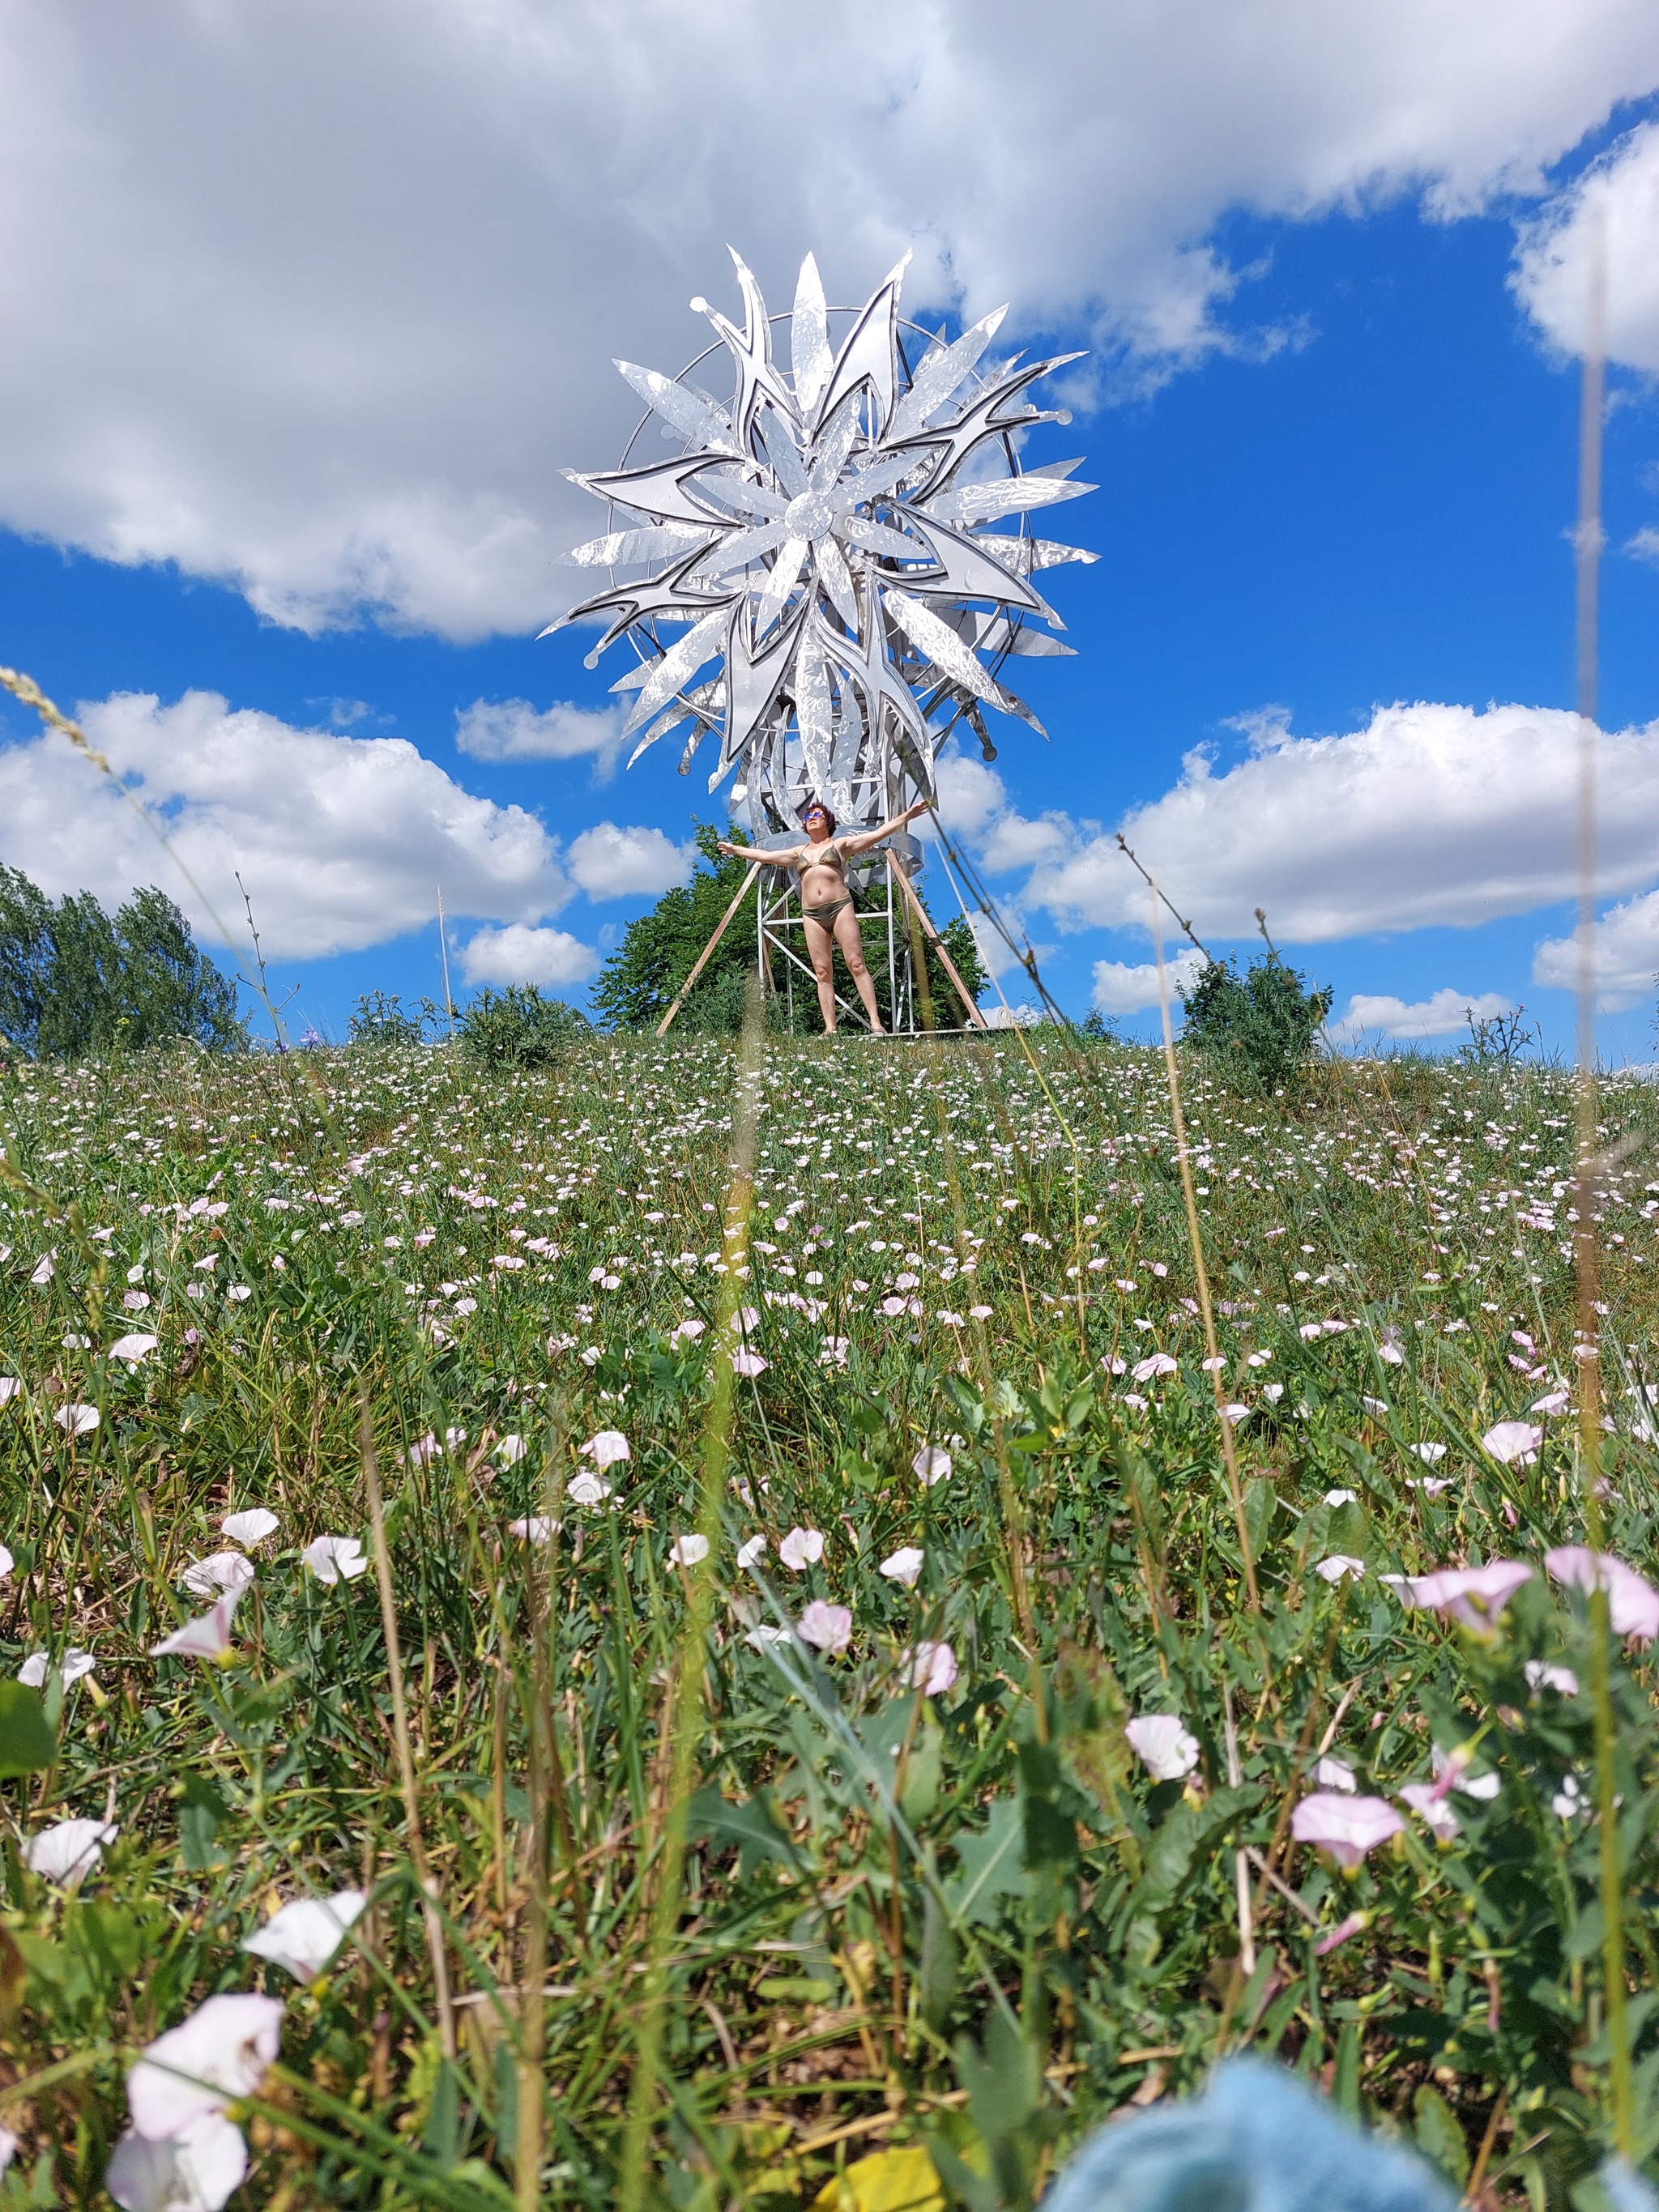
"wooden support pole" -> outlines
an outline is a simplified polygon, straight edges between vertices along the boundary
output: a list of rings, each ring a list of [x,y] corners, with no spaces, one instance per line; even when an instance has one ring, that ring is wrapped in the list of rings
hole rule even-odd
[[[925,933],[933,942],[967,1013],[970,1025],[983,1029],[989,1028],[983,1015],[967,990],[938,932],[909,880],[902,864],[895,854],[892,858],[892,870]]]
[[[744,898],[755,882],[763,861],[758,860],[751,863],[745,878],[691,969],[681,990],[663,1017],[654,1033],[659,1039],[665,1033],[689,995],[699,975],[736,914]]]

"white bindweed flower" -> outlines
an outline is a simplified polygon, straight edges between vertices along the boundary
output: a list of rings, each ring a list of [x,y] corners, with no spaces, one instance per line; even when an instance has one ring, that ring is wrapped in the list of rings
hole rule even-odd
[[[684,1568],[697,1565],[708,1558],[710,1549],[708,1538],[696,1533],[677,1537],[667,1555],[673,1565]]]
[[[253,1508],[229,1515],[220,1524],[222,1532],[236,1543],[247,1547],[254,1546],[276,1531],[280,1525],[278,1516],[266,1509]]]
[[[1363,1577],[1365,1571],[1364,1561],[1351,1555],[1332,1555],[1317,1564],[1315,1571],[1328,1582],[1334,1583],[1345,1577],[1357,1580]]]
[[[56,1823],[29,1838],[22,1847],[22,1857],[32,1871],[67,1889],[76,1888],[101,1857],[104,1846],[114,1841],[119,1831],[114,1825],[88,1819],[68,1819]]]
[[[1570,1668],[1540,1661],[1528,1661],[1524,1663],[1523,1673],[1530,1688],[1535,1692],[1541,1688],[1550,1688],[1563,1695],[1570,1696],[1577,1695],[1580,1686],[1578,1678]]]
[[[1196,1767],[1200,1753],[1199,1741],[1186,1730],[1177,1716],[1157,1715],[1133,1718],[1125,1724],[1125,1738],[1156,1781],[1179,1779]]]
[[[105,2189],[124,2212],[220,2212],[245,2178],[247,2164],[246,2143],[240,2130],[219,2112],[204,2114],[173,2137],[153,2141],[130,2128],[115,2144],[105,2173]]]
[[[301,1553],[305,1564],[320,1583],[328,1588],[343,1580],[351,1581],[367,1572],[370,1562],[363,1555],[360,1539],[325,1535],[315,1540]]]
[[[1481,1437],[1482,1445],[1491,1456],[1501,1463],[1532,1464],[1543,1442],[1542,1429],[1533,1424],[1512,1420],[1500,1422],[1489,1428]]]
[[[228,2104],[253,2094],[278,2055],[283,2002],[256,1994],[226,1993],[210,1997],[185,2021],[148,2045],[128,2075],[129,2105],[136,2130],[152,2142],[175,2138],[208,2115],[222,2114]]]
[[[611,1430],[598,1432],[580,1447],[581,1455],[592,1458],[596,1468],[602,1470],[612,1465],[632,1459],[631,1448],[626,1437],[619,1431]]]
[[[1431,1784],[1414,1784],[1403,1786],[1398,1794],[1422,1819],[1437,1842],[1449,1843],[1460,1832],[1461,1824],[1440,1790]]]
[[[37,1287],[44,1285],[52,1280],[55,1272],[54,1256],[48,1255],[42,1257],[36,1264],[29,1278],[31,1285]]]
[[[0,1376],[0,1405],[9,1403],[21,1395],[23,1387],[21,1379],[13,1376],[4,1375]]]
[[[54,1422],[70,1436],[78,1436],[95,1431],[100,1425],[100,1415],[96,1407],[90,1404],[70,1401],[59,1407],[52,1416]]]
[[[1418,1442],[1410,1448],[1425,1464],[1436,1464],[1446,1455],[1447,1448],[1444,1443],[1435,1442]]]
[[[762,1622],[746,1632],[744,1641],[762,1652],[794,1641],[794,1633],[791,1629]]]
[[[1501,1786],[1500,1777],[1492,1772],[1474,1776],[1468,1771],[1473,1754],[1462,1747],[1449,1755],[1437,1744],[1431,1747],[1431,1772],[1443,1787],[1455,1787],[1464,1794],[1481,1802],[1497,1797]]]
[[[744,1570],[752,1569],[768,1550],[768,1541],[764,1534],[757,1534],[748,1539],[739,1546],[736,1556],[738,1567]]]
[[[556,1524],[552,1518],[547,1516],[532,1516],[514,1521],[508,1524],[508,1533],[515,1538],[538,1544],[549,1542]]]
[[[313,1982],[331,1962],[368,1902],[362,1891],[348,1888],[328,1899],[299,1899],[280,1908],[256,1935],[244,1941],[242,1949],[281,1966],[300,1983]]]
[[[253,1565],[239,1551],[222,1551],[195,1562],[185,1569],[180,1577],[183,1586],[193,1595],[204,1601],[211,1600],[222,1592],[238,1589],[254,1578]]]
[[[912,1469],[924,1487],[932,1487],[948,1477],[951,1472],[953,1464],[951,1453],[941,1447],[928,1443],[921,1447],[913,1457]]]
[[[515,1464],[526,1455],[527,1447],[522,1436],[516,1433],[509,1433],[500,1437],[493,1450],[493,1455],[505,1464]]]
[[[613,1486],[597,1473],[590,1470],[585,1470],[573,1478],[567,1486],[567,1494],[574,1503],[582,1505],[597,1505],[613,1494]]]
[[[669,1341],[694,1341],[704,1333],[706,1325],[702,1320],[688,1316],[679,1322],[669,1333]]]
[[[64,1651],[59,1662],[59,1671],[65,1688],[94,1670],[95,1661],[92,1654],[70,1646]],[[28,1686],[40,1687],[46,1684],[51,1664],[46,1652],[38,1651],[28,1656],[19,1670],[18,1680]]]
[[[1335,1508],[1347,1503],[1356,1502],[1356,1493],[1350,1488],[1334,1488],[1323,1492],[1323,1502],[1329,1507]]]
[[[796,1631],[801,1639],[832,1656],[846,1650],[851,1640],[853,1617],[850,1609],[819,1600],[811,1601],[803,1611]]]
[[[902,1547],[881,1562],[878,1571],[885,1577],[898,1583],[908,1588],[914,1588],[919,1577],[925,1555],[921,1547]]]
[[[1150,1355],[1136,1363],[1132,1370],[1133,1380],[1142,1384],[1155,1378],[1176,1373],[1178,1370],[1178,1362],[1167,1353],[1158,1352]]]
[[[1316,1765],[1315,1778],[1322,1789],[1352,1794],[1358,1789],[1354,1771],[1346,1762],[1328,1754],[1321,1758]]]
[[[823,1559],[826,1540],[821,1532],[796,1526],[792,1528],[779,1545],[779,1559],[784,1565],[797,1572]]]
[[[901,1665],[906,1668],[908,1684],[930,1697],[945,1694],[954,1685],[959,1674],[954,1648],[947,1642],[924,1641],[901,1655]]]
[[[154,1333],[137,1331],[123,1334],[115,1340],[109,1347],[109,1356],[121,1359],[135,1367],[156,1351],[159,1340]]]
[[[165,1656],[195,1656],[215,1659],[222,1658],[231,1648],[231,1634],[234,1613],[245,1589],[246,1583],[227,1590],[208,1613],[191,1620],[149,1649],[152,1658]]]

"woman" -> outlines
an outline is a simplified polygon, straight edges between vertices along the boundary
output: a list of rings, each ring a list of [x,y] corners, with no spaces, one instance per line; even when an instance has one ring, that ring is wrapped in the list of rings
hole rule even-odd
[[[873,984],[864,958],[855,909],[845,873],[845,863],[896,833],[928,808],[923,800],[875,829],[836,837],[836,817],[817,799],[808,801],[799,817],[808,842],[799,848],[765,851],[763,858],[770,865],[799,870],[807,950],[813,970],[826,1035],[836,1030],[833,969],[833,948],[838,943],[874,1034],[883,1034]],[[756,848],[720,842],[719,851],[749,861],[759,857]]]

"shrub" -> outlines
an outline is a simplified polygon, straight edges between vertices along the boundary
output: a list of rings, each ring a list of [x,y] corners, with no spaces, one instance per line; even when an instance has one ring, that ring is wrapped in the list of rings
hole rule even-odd
[[[458,1026],[464,1048],[477,1060],[495,1066],[537,1067],[552,1063],[574,1036],[588,1029],[587,1018],[578,1010],[559,1000],[544,998],[538,986],[510,986],[500,992],[486,987],[460,1017]]]
[[[1211,960],[1181,993],[1185,1016],[1183,1041],[1201,1054],[1231,1089],[1245,1096],[1270,1096],[1291,1085],[1306,1066],[1334,994],[1330,989],[1315,990],[1271,948],[1242,975],[1234,959]]]
[[[0,1034],[33,1056],[79,1059],[185,1040],[210,1050],[235,1051],[247,1048],[246,1024],[237,1016],[235,985],[195,945],[188,921],[175,904],[153,885],[138,890],[111,917],[90,891],[53,901],[20,871],[0,866]]]
[[[422,1000],[419,1012],[413,1013],[404,1011],[399,994],[388,994],[378,990],[360,996],[349,1023],[349,1039],[354,1044],[404,1046],[417,1045],[423,1042],[427,1021],[436,1010],[430,1000]]]

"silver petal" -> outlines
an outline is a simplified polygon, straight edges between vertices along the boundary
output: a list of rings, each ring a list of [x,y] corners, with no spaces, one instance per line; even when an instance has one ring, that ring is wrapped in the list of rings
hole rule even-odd
[[[781,515],[789,501],[773,486],[754,482],[734,469],[711,470],[702,480],[702,486],[711,497],[736,512],[755,519],[772,519]]]
[[[781,546],[787,533],[786,525],[779,519],[726,537],[699,566],[696,574],[713,579],[721,577]]]
[[[562,565],[611,567],[652,561],[683,551],[714,535],[712,527],[701,529],[690,525],[675,524],[618,532],[592,540],[558,556]]]
[[[833,363],[829,341],[826,304],[821,279],[814,256],[809,252],[801,265],[792,316],[791,348],[795,396],[804,418],[810,420],[831,374]]]
[[[696,446],[717,453],[736,454],[743,451],[735,440],[730,422],[708,402],[666,376],[618,359],[614,363],[623,376],[655,412]]]
[[[811,790],[827,799],[832,775],[832,738],[830,688],[824,659],[811,630],[805,632],[793,664],[796,718]]]
[[[816,541],[813,550],[818,579],[830,601],[850,629],[856,631],[860,619],[857,599],[845,560],[834,538],[827,536]]]
[[[785,540],[757,601],[755,615],[755,635],[757,640],[769,630],[799,578],[808,551],[808,541],[792,537]]]
[[[972,651],[936,613],[903,591],[890,586],[882,591],[883,603],[900,627],[946,677],[992,704],[1001,705],[1004,700],[1000,687],[975,658]]]
[[[893,410],[896,370],[896,353],[897,301],[903,274],[912,257],[908,251],[860,313],[837,357],[821,408],[826,417],[850,394],[867,381],[874,396],[877,428],[884,433]]]
[[[1007,313],[1006,305],[976,323],[951,346],[936,348],[925,356],[908,392],[896,406],[888,434],[895,440],[905,438],[923,428],[932,416],[951,398],[975,365]]]
[[[946,522],[968,523],[1025,511],[1082,495],[1097,488],[1051,477],[1026,476],[964,484],[934,494],[922,494],[915,503],[922,515]]]
[[[728,611],[725,605],[705,616],[656,662],[620,735],[624,739],[649,719],[719,647],[728,626]]]
[[[758,415],[758,428],[769,458],[783,488],[792,498],[807,490],[808,477],[804,461],[789,428],[776,410],[768,405]]]
[[[842,534],[855,544],[887,557],[913,561],[933,561],[931,547],[918,538],[912,538],[861,516],[853,515],[838,526]]]

